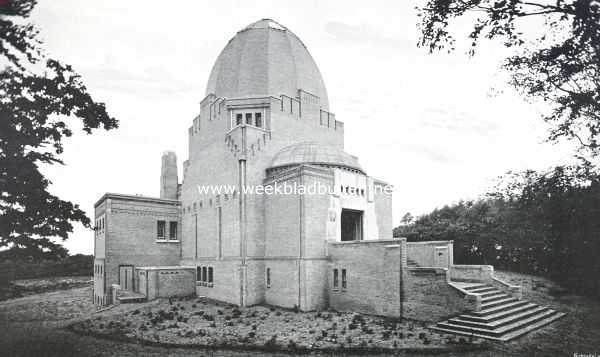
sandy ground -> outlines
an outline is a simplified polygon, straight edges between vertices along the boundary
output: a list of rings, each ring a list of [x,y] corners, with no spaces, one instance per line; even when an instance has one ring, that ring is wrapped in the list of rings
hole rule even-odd
[[[132,314],[136,310],[149,309],[159,309],[160,301],[138,305],[134,304],[124,305],[99,313],[94,313],[90,287],[41,294],[0,302],[0,356],[133,356],[261,356],[268,353],[259,351],[239,351],[227,349],[178,348],[150,345],[133,342],[118,341],[94,335],[85,335],[71,331],[68,326],[90,320],[116,321]],[[489,350],[481,351],[445,353],[440,355],[449,356],[571,356],[575,353],[600,355],[600,303],[577,296],[556,293],[556,287],[544,279],[516,274],[499,272],[497,275],[509,281],[523,285],[525,298],[552,306],[568,314],[566,317],[540,330],[508,343],[502,344],[492,344]],[[396,354],[392,353],[374,354],[378,356],[390,355],[423,356],[430,354],[408,352]],[[290,356],[294,353],[269,353],[270,356]],[[341,355],[338,353],[322,353],[318,355],[329,356]]]

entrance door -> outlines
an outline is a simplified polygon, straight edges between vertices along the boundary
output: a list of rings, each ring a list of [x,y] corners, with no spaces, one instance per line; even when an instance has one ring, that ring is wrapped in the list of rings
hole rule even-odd
[[[435,247],[434,257],[434,261],[435,267],[439,267],[448,268],[449,266],[448,247],[444,246],[445,247]]]
[[[341,221],[341,241],[348,241],[363,240],[363,211],[354,210],[348,209],[342,209],[340,223]]]
[[[129,265],[130,266],[119,266],[119,283],[121,287],[122,288],[120,289],[133,291],[133,283],[134,279],[133,272],[133,266]]]

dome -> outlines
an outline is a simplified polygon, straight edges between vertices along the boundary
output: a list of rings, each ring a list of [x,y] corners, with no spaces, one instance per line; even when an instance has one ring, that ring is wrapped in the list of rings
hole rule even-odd
[[[205,95],[213,94],[219,97],[231,98],[265,96],[269,95],[277,97],[283,94],[293,98],[297,97],[300,89],[320,97],[321,108],[329,111],[328,98],[323,79],[317,66],[306,47],[298,37],[282,25],[270,19],[263,19],[248,26],[239,32],[232,38],[219,55],[210,74]]]
[[[269,168],[276,168],[304,164],[326,165],[331,166],[343,167],[359,171],[364,174],[365,173],[359,164],[357,158],[335,147],[329,146],[314,142],[305,142],[285,147],[278,152],[274,157]]]

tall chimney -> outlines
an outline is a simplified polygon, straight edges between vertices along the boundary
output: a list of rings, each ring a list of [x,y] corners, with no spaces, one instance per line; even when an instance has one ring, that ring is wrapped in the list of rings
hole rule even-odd
[[[162,156],[161,174],[160,185],[160,198],[167,199],[177,199],[178,184],[177,165],[177,161],[176,154],[171,151],[165,151]]]

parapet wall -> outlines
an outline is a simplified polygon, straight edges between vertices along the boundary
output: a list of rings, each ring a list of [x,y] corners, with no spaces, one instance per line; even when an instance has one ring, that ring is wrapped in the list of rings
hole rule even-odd
[[[349,311],[400,318],[402,313],[401,304],[401,298],[402,240],[388,240],[355,241],[349,242],[329,242],[328,249],[330,258],[329,281],[329,303],[332,308],[341,311]]]
[[[407,257],[421,267],[437,267],[448,268],[453,265],[453,241],[429,241],[425,242],[407,242]],[[436,248],[447,247],[448,260],[443,263],[436,259]]]

